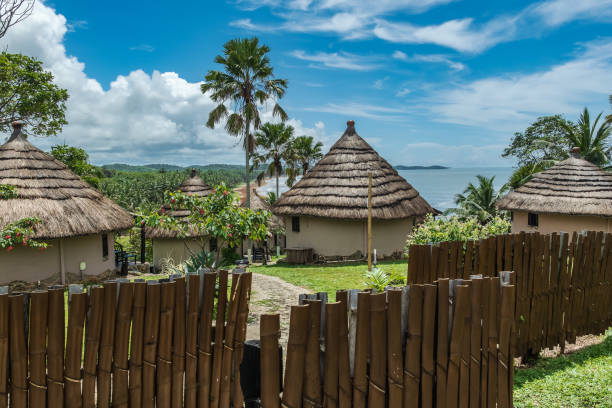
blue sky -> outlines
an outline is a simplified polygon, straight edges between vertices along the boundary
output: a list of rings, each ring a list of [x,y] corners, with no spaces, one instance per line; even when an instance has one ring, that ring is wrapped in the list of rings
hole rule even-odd
[[[357,131],[393,164],[443,164],[458,167],[514,165],[499,156],[515,131],[521,131],[539,116],[560,113],[574,120],[582,107],[609,112],[608,96],[612,91],[612,0],[561,0],[498,2],[458,0],[380,0],[375,2],[356,0],[266,0],[171,3],[131,1],[80,2],[55,0],[38,3],[33,15],[0,40],[3,49],[38,56],[72,95],[67,109],[69,123],[60,137],[33,141],[43,149],[61,141],[86,148],[94,163],[169,163],[173,164],[242,163],[242,155],[235,139],[220,129],[210,130],[203,126],[213,102],[199,92],[199,83],[209,69],[217,69],[212,60],[230,38],[257,35],[270,49],[276,76],[289,79],[289,90],[281,102],[289,114],[296,133],[312,135],[329,147],[343,132],[347,119],[355,119]],[[269,107],[264,108],[263,117],[269,118]]]

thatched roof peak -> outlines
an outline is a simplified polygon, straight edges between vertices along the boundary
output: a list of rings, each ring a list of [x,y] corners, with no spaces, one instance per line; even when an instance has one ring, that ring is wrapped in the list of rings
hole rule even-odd
[[[134,221],[130,214],[96,190],[71,171],[61,162],[32,145],[23,136],[21,123],[13,123],[14,130],[8,141],[0,147],[0,184],[14,185],[17,190],[17,199],[0,200],[0,227],[27,217],[38,217],[41,221],[34,237],[49,239],[102,233],[130,228]]]
[[[498,208],[511,211],[526,211],[540,213],[563,214],[567,215],[612,216],[612,174],[581,158],[578,151],[572,148],[572,157],[558,163],[546,170],[535,174],[530,181],[503,197],[497,204]]]
[[[280,197],[272,211],[277,215],[301,215],[345,219],[367,219],[368,176],[372,173],[373,219],[398,219],[421,216],[435,211],[404,178],[365,141],[355,130],[354,121],[348,121],[346,131],[323,158],[294,186]]]

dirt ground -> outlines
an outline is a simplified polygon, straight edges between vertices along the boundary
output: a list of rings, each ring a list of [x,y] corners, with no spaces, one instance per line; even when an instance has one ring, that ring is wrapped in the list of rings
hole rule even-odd
[[[286,346],[288,337],[290,310],[290,306],[298,304],[298,298],[300,294],[311,292],[308,290],[288,283],[279,278],[255,273],[253,273],[252,283],[251,302],[249,308],[249,317],[247,329],[247,339],[259,339],[259,319],[262,314],[280,314],[281,337],[280,342],[283,346]]]

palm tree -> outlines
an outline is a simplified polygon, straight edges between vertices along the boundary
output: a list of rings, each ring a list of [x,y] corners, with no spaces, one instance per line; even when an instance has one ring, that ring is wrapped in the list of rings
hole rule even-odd
[[[276,196],[279,197],[279,177],[283,170],[283,163],[286,159],[293,136],[294,127],[281,123],[275,124],[269,123],[265,123],[255,135],[256,146],[258,147],[258,151],[254,152],[253,163],[253,168],[257,168],[263,164],[269,162],[267,168],[258,176],[258,180],[264,177],[266,171],[270,176],[274,175],[276,179]]]
[[[591,127],[590,116],[587,108],[584,109],[574,129],[567,125],[563,125],[568,139],[574,147],[578,147],[581,155],[584,159],[600,166],[604,166],[609,162],[611,149],[608,143],[608,139],[612,133],[611,121],[606,120],[597,128],[598,123],[603,113],[598,114]]]
[[[287,169],[287,173],[288,177],[287,182],[288,186],[292,186],[300,172],[303,176],[307,172],[314,163],[323,157],[322,149],[323,145],[321,142],[314,143],[313,137],[309,136],[299,136],[293,140],[290,151],[288,155],[288,160],[289,165]]]
[[[455,203],[458,207],[446,211],[446,214],[456,214],[463,218],[467,218],[473,216],[477,217],[482,224],[491,218],[500,214],[495,206],[495,202],[510,188],[506,183],[500,189],[496,191],[494,185],[495,176],[489,178],[481,175],[477,175],[478,184],[476,185],[470,182],[462,194],[457,194],[455,198]]]
[[[259,40],[255,37],[250,39],[232,39],[224,45],[223,55],[215,56],[215,62],[224,66],[222,71],[210,70],[205,77],[205,83],[200,87],[203,93],[209,92],[209,96],[217,105],[210,113],[206,125],[211,128],[226,118],[225,129],[229,134],[241,137],[245,152],[246,192],[246,204],[250,209],[250,154],[254,150],[255,142],[250,129],[256,130],[261,126],[259,109],[269,100],[275,101],[272,114],[283,121],[287,120],[287,114],[277,102],[285,93],[287,86],[287,79],[274,78],[273,69],[267,54],[270,48],[265,45],[259,45]]]

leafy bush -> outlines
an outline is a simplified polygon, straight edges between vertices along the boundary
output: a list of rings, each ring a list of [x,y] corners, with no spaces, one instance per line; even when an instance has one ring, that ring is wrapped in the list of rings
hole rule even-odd
[[[434,244],[446,241],[463,241],[480,239],[485,238],[491,235],[496,235],[510,232],[511,223],[500,216],[491,218],[489,222],[483,225],[474,217],[463,221],[456,217],[444,218],[435,219],[432,215],[428,215],[422,224],[417,227],[409,237],[406,243],[406,253],[409,246],[415,244]]]
[[[18,195],[16,187],[12,185],[4,184],[0,184],[0,199],[7,199],[5,200],[17,198]]]
[[[222,249],[222,254],[221,265],[219,266],[223,266],[234,265],[236,261],[242,258],[236,251],[235,248],[231,247],[226,247]]]
[[[384,291],[385,287],[389,285],[391,281],[391,276],[379,268],[375,267],[372,271],[368,271],[364,274],[365,279],[364,283],[367,289],[375,289],[378,293]]]
[[[193,255],[185,262],[184,269],[185,273],[195,273],[201,268],[214,268],[214,254],[215,253],[211,252],[202,251]]]
[[[47,247],[47,243],[38,241],[30,238],[35,232],[36,225],[41,221],[37,218],[29,217],[31,218],[25,218],[13,223],[9,223],[0,229],[0,249],[6,249],[6,251],[12,251],[17,246],[21,246],[33,248],[37,248],[44,251]]]

